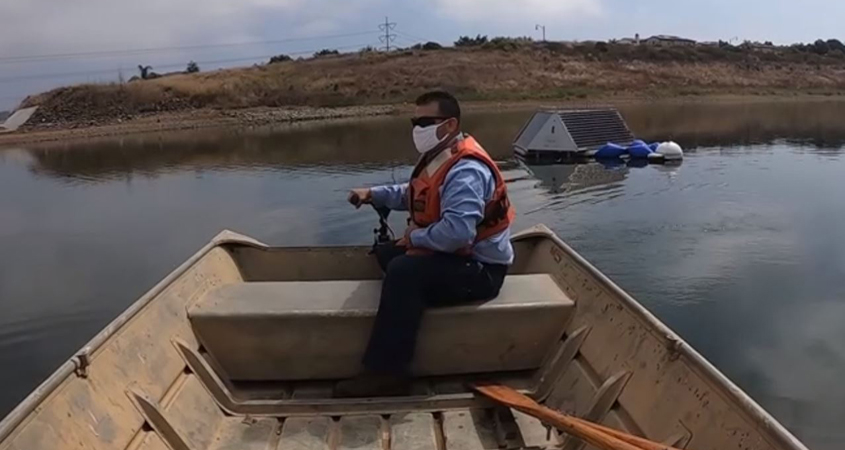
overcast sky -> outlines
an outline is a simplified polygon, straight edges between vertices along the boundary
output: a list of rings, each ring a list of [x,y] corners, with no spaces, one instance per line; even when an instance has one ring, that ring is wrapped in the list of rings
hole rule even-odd
[[[204,70],[227,66],[253,64],[274,53],[309,53],[322,48],[354,49],[366,45],[379,45],[377,25],[387,14],[396,25],[397,45],[408,46],[422,39],[451,43],[459,35],[470,34],[539,36],[534,24],[545,24],[549,40],[576,40],[620,38],[633,35],[674,34],[702,40],[732,39],[771,40],[777,43],[808,42],[820,38],[841,38],[845,2],[813,0],[637,0],[325,0],[0,0],[0,110],[12,107],[26,95],[65,84],[95,81],[116,81],[121,71],[126,79],[137,73],[137,64],[151,65],[159,72],[181,70],[189,59],[197,60]],[[125,54],[127,50],[267,41],[285,41],[260,44],[170,50]],[[81,56],[22,61],[16,57],[105,51],[117,51],[109,55]]]

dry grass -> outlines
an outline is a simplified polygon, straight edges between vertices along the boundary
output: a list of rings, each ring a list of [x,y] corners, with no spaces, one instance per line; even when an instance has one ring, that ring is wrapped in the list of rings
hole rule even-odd
[[[787,61],[766,61],[756,57],[723,57],[717,54],[708,61],[701,61],[703,53],[675,55],[676,60],[652,61],[667,57],[660,50],[641,57],[636,54],[594,53],[567,47],[554,51],[534,45],[514,51],[483,49],[450,49],[435,51],[407,51],[390,54],[370,53],[313,59],[187,75],[177,75],[119,85],[83,85],[59,89],[27,99],[26,105],[41,105],[41,121],[62,122],[98,122],[128,118],[144,113],[202,108],[239,108],[259,106],[333,106],[404,103],[426,89],[445,88],[463,99],[490,100],[509,100],[555,98],[565,99],[615,95],[668,96],[720,93],[745,93],[768,94],[789,91],[837,91],[845,87],[845,62],[811,63]]]

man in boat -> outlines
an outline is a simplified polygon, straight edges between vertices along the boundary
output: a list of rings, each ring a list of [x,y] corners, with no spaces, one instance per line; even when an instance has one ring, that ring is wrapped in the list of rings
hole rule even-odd
[[[510,226],[516,214],[509,201],[504,180],[495,163],[473,137],[461,132],[461,113],[458,101],[450,93],[435,91],[421,95],[416,101],[415,115],[412,119],[414,145],[421,156],[413,172],[409,183],[351,190],[348,200],[358,208],[363,204],[410,212],[409,225],[403,237],[393,247],[380,249],[379,261],[385,273],[377,316],[363,361],[365,372],[356,378],[339,383],[336,389],[336,396],[353,397],[407,394],[409,387],[409,368],[415,350],[417,334],[426,307],[453,305],[491,299],[497,296],[514,255],[510,240]]]

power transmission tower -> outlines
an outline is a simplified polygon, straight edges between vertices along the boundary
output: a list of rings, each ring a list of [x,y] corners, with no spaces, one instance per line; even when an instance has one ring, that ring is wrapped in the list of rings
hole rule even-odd
[[[535,31],[540,30],[542,30],[542,41],[545,42],[546,40],[546,29],[545,25],[541,25],[537,24],[536,26],[535,24]]]
[[[385,43],[385,51],[389,52],[390,48],[391,42],[395,40],[397,36],[391,33],[396,27],[396,22],[389,22],[388,17],[385,17],[385,22],[379,25],[379,30],[384,32],[384,35],[379,37],[380,42]]]

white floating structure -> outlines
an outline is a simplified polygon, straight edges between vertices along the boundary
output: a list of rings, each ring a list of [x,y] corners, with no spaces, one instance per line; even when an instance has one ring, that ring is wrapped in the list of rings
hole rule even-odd
[[[683,159],[683,151],[680,145],[672,141],[668,141],[660,144],[654,152],[660,155],[667,161],[675,161]]]
[[[551,162],[587,156],[610,141],[624,146],[633,142],[633,136],[619,112],[613,108],[595,109],[549,110],[537,111],[520,131],[513,144],[516,156],[525,160]]]

